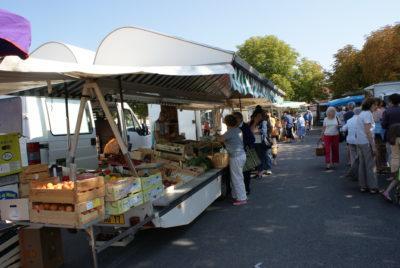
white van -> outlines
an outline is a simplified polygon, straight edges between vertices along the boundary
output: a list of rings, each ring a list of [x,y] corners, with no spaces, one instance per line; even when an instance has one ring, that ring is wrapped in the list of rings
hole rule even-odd
[[[59,163],[65,163],[67,158],[68,145],[66,115],[66,106],[65,99],[57,98],[33,97],[20,97],[0,96],[0,133],[18,132],[27,138],[29,142],[40,142],[40,150],[41,162],[50,164]],[[103,118],[101,109],[97,109],[95,103],[88,102],[83,116],[76,158],[77,168],[97,169],[98,165],[98,154],[102,152],[106,142],[113,137],[108,124]],[[150,134],[147,127],[141,125],[132,110],[127,103],[124,103],[124,114],[127,133],[128,148],[132,150],[141,147],[151,147],[151,142]],[[68,107],[70,134],[74,133],[75,127],[80,101],[68,99]],[[117,123],[122,122],[121,104],[112,103],[110,109],[114,116]]]

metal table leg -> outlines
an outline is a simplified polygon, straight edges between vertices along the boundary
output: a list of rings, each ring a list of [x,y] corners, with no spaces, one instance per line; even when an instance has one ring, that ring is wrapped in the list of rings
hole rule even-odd
[[[95,239],[94,228],[95,227],[91,226],[86,229],[85,230],[89,238],[89,243],[91,248],[92,256],[93,266],[94,268],[98,268],[98,262],[97,257],[96,244]]]

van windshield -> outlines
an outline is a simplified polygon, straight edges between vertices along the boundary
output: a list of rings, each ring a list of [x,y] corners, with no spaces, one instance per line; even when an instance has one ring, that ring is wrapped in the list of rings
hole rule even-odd
[[[49,118],[50,128],[53,135],[66,135],[67,133],[66,114],[65,99],[46,99],[46,105]],[[75,131],[75,127],[79,110],[80,100],[68,100],[69,121],[70,125],[70,132],[72,135]],[[80,133],[85,134],[91,133],[93,129],[92,124],[90,117],[90,113],[88,104],[87,103],[83,115]]]

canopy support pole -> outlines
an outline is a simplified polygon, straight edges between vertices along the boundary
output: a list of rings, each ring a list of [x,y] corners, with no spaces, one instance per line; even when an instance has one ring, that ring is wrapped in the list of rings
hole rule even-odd
[[[68,151],[70,150],[71,146],[71,137],[70,128],[69,111],[68,97],[69,98],[68,92],[68,88],[67,83],[64,83],[65,102],[66,118],[67,136],[67,141]],[[66,158],[68,162],[67,161],[66,165],[69,166],[69,157]]]
[[[134,176],[138,176],[137,172],[130,157],[129,151],[128,150],[119,131],[117,126],[114,121],[110,111],[106,103],[103,95],[97,83],[93,82],[91,83],[87,83],[87,86],[93,89],[94,93],[99,101],[100,105],[105,113],[106,117],[114,135],[117,141],[123,155],[124,156],[129,168],[132,172]]]
[[[122,85],[121,78],[119,81],[119,85],[120,103],[120,119],[121,125],[120,123],[122,136],[124,142],[126,146],[128,146],[128,142],[126,125],[124,113],[124,102]]]
[[[76,151],[79,139],[79,135],[82,121],[83,115],[88,98],[89,100],[88,92],[89,92],[86,86],[84,86],[81,97],[78,115],[76,123],[75,130],[71,145],[69,152],[69,156],[70,176],[71,180],[75,180],[76,178],[76,168],[75,159]]]

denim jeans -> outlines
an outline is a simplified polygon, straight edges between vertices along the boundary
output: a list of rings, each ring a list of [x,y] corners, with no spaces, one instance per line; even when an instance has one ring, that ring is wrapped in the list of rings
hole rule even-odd
[[[272,168],[272,150],[270,147],[268,150],[267,148],[266,155],[266,159],[265,170],[271,170]]]

